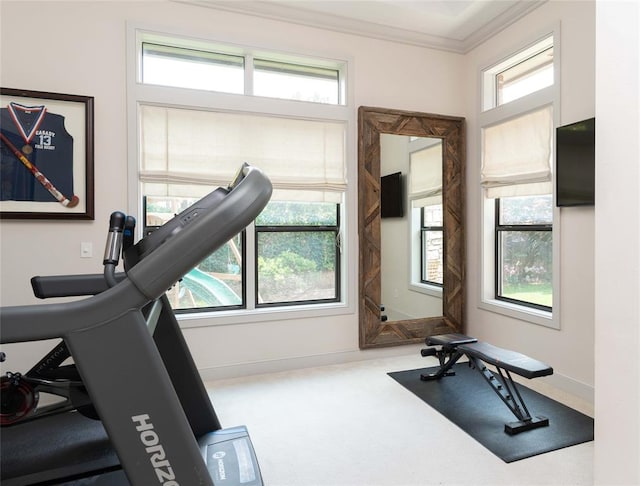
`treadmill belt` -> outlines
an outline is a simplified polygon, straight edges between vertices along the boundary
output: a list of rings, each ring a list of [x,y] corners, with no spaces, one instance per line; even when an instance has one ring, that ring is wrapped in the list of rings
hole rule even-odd
[[[3,428],[0,434],[1,476],[3,486],[21,485],[52,481],[98,471],[103,471],[119,466],[119,461],[109,441],[106,431],[100,421],[89,419],[75,411],[46,417]]]

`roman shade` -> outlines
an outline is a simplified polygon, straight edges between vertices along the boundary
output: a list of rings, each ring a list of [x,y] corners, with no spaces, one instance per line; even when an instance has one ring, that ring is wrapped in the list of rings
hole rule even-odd
[[[413,208],[417,208],[442,203],[442,167],[443,163],[442,152],[442,143],[440,142],[427,148],[411,153],[410,158],[409,197]]]
[[[552,193],[552,166],[551,161],[553,134],[553,115],[551,105],[495,125],[482,128],[482,159],[481,184],[489,198],[548,194]]]
[[[222,186],[228,184],[241,164],[246,162],[259,168],[270,178],[274,188],[273,199],[340,202],[346,187],[345,146],[346,127],[345,123],[187,109],[140,104],[140,177],[145,195],[164,196],[199,196],[211,190],[211,186]]]

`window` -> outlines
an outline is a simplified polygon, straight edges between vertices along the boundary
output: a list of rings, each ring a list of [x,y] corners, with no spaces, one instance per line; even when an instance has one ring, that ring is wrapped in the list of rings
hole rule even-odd
[[[136,70],[131,89],[136,130],[135,143],[135,185],[146,232],[152,231],[181,210],[216,187],[228,184],[243,161],[260,168],[271,179],[274,189],[271,201],[251,225],[203,261],[172,288],[168,295],[175,311],[192,314],[197,311],[250,311],[265,308],[344,303],[345,278],[342,237],[345,227],[347,136],[350,117],[344,105],[346,63],[206,42],[141,31],[135,31]]]
[[[483,200],[483,245],[482,307],[545,325],[557,326],[557,316],[554,295],[557,284],[557,243],[552,236],[558,224],[554,220],[552,159],[553,153],[553,137],[559,88],[557,84],[557,60],[553,57],[558,48],[554,43],[554,36],[550,35],[482,71],[482,94],[480,120],[481,181]]]
[[[443,286],[443,259],[444,245],[442,215],[442,203],[423,207],[420,209],[421,215],[421,282],[428,284],[439,286]]]
[[[224,92],[330,104],[344,104],[344,98],[341,94],[341,81],[343,66],[337,63],[313,59],[272,54],[270,58],[261,53],[255,55],[247,50],[222,46],[195,44],[191,47],[176,45],[178,39],[163,39],[141,43],[141,83],[146,84]],[[245,78],[251,80],[247,84]]]
[[[496,239],[496,298],[506,301],[531,306],[550,311],[552,307],[552,230],[553,208],[551,194],[540,196],[514,197],[495,200]]]
[[[501,72],[496,76],[497,86],[497,102],[498,106],[523,97],[531,93],[546,87],[553,85],[553,47],[549,47],[517,64],[511,66]]]
[[[272,202],[256,220],[258,273],[257,284],[258,307],[276,304],[291,304],[297,302],[335,302],[339,297],[340,276],[339,228],[339,207],[331,203],[306,203]]]
[[[339,69],[333,69],[258,59],[254,59],[254,95],[261,96],[332,104],[339,104]]]
[[[142,43],[142,82],[146,84],[152,84],[175,87],[200,89],[242,94],[244,90],[244,57],[236,56],[179,47],[147,43]]]
[[[527,96],[544,89],[551,87],[555,84],[554,53],[554,36],[550,35],[517,53],[511,55],[505,60],[482,70],[482,111],[489,110]]]

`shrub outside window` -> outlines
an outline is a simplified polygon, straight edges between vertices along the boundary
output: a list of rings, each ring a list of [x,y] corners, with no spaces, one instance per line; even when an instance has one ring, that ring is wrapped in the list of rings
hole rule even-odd
[[[503,198],[496,200],[496,244],[497,258],[496,294],[499,299],[527,305],[533,305],[545,310],[552,310],[552,233],[553,205],[551,195],[536,196]]]

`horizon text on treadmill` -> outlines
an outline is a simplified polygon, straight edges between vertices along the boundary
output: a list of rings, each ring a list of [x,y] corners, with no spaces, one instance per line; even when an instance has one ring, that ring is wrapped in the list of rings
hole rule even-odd
[[[156,432],[148,414],[144,414],[131,417],[133,422],[137,422],[136,430],[140,433],[140,439],[145,448],[146,452],[150,455],[150,461],[154,469],[160,483],[166,486],[179,486],[179,484],[175,479],[175,475],[169,461],[166,457],[165,451]]]

